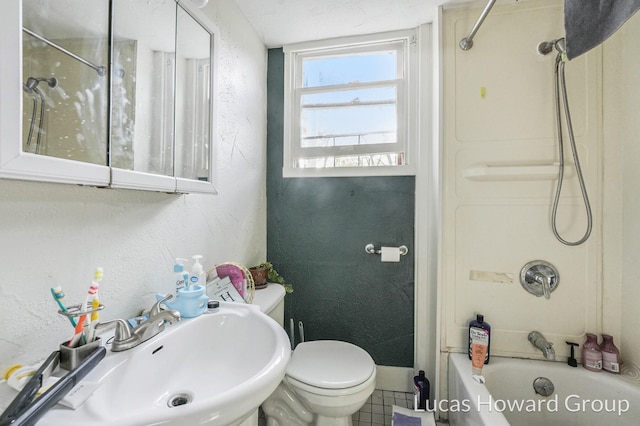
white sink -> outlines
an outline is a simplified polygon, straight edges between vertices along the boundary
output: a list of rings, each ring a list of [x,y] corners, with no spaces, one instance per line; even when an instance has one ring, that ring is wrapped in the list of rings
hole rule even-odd
[[[38,425],[192,425],[237,425],[254,416],[260,404],[273,392],[284,376],[291,350],[289,340],[282,327],[254,306],[235,303],[221,303],[219,312],[181,321],[168,326],[162,333],[135,348],[122,352],[108,352],[105,358],[86,376],[85,381],[100,381],[101,385],[81,408],[74,410],[57,405],[41,419]]]

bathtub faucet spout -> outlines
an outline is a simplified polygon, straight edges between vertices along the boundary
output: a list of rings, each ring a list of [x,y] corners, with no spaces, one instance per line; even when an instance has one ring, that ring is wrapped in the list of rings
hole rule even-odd
[[[541,350],[546,360],[555,361],[555,351],[553,347],[553,343],[547,341],[541,333],[537,331],[533,331],[528,334],[528,339],[537,349]]]

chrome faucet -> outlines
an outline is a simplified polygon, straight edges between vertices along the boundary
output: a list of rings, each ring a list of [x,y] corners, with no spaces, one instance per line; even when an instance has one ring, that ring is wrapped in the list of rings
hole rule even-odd
[[[541,350],[546,360],[555,361],[555,351],[553,347],[553,343],[547,341],[541,333],[537,331],[533,331],[528,334],[528,339],[537,349]]]
[[[175,310],[162,310],[161,304],[166,301],[174,297],[170,294],[153,305],[149,313],[149,319],[141,323],[132,330],[129,326],[127,322],[122,319],[117,319],[98,324],[96,329],[102,328],[106,328],[112,325],[116,326],[115,334],[111,350],[115,352],[124,351],[133,348],[150,339],[164,330],[165,326],[165,321],[172,323],[181,319],[180,312]]]

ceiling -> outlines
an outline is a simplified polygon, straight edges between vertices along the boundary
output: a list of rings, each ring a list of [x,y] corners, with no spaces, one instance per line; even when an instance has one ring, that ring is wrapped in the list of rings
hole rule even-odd
[[[235,0],[266,45],[270,48],[303,41],[318,40],[336,37],[374,33],[416,27],[421,24],[434,21],[437,14],[437,6],[444,4],[459,3],[465,0]]]

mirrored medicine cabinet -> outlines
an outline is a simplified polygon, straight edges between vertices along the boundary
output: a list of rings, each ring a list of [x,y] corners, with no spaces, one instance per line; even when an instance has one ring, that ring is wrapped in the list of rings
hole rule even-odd
[[[10,0],[0,16],[0,49],[3,65],[0,70],[0,177],[20,179],[172,192],[215,192],[212,182],[212,162],[214,127],[214,24],[189,0]]]

